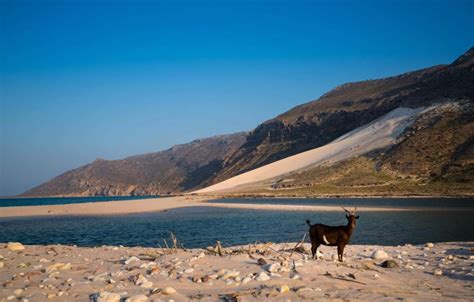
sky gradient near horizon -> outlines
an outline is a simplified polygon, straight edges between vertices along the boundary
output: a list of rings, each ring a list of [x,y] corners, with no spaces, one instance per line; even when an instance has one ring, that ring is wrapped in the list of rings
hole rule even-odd
[[[302,103],[316,99],[330,89],[345,82],[385,77],[438,64],[450,63],[474,44],[474,1],[214,1],[22,1],[0,0],[0,196],[18,194],[59,174],[92,161],[97,158],[117,159],[136,154],[158,151],[198,138],[253,129],[258,124]]]

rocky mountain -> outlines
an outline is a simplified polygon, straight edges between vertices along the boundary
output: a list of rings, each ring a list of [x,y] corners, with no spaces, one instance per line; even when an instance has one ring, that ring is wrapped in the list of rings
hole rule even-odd
[[[317,100],[298,106],[260,125],[250,133],[242,147],[226,161],[223,169],[208,184],[213,184],[239,174],[292,155],[324,145],[338,137],[379,117],[398,107],[416,108],[442,102],[447,102],[457,100],[474,100],[474,46],[451,64],[436,66],[388,78],[350,83],[342,85],[325,94]]]
[[[22,194],[26,196],[107,196],[130,195],[156,195],[182,191],[198,186],[222,168],[222,163],[244,143],[247,132],[233,134],[201,139],[185,144],[175,146],[165,151],[134,156],[119,160],[107,160],[99,159],[89,164],[67,172]]]
[[[372,179],[373,183],[386,184],[382,179],[389,180],[391,186],[378,186],[374,192],[384,192],[398,188],[402,191],[409,187],[416,191],[420,182],[412,186],[412,181],[422,180],[421,183],[453,184],[449,188],[455,188],[458,184],[463,188],[473,180],[473,142],[474,138],[472,105],[474,98],[474,47],[450,64],[436,66],[387,78],[350,83],[339,86],[314,101],[296,107],[256,127],[252,132],[201,140],[175,147],[165,151],[132,157],[117,161],[99,160],[59,176],[48,182],[25,193],[27,195],[138,195],[188,191],[208,186],[287,157],[322,146],[351,131],[367,124],[399,107],[412,108],[444,104],[440,109],[421,116],[404,132],[400,142],[388,149],[364,155],[356,159],[349,159],[330,167],[317,167],[310,171],[272,180],[265,184],[272,190],[310,192],[347,192]],[[362,174],[353,172],[359,166]],[[338,180],[340,184],[335,186],[330,182]],[[359,175],[358,179],[352,179],[352,175]],[[353,171],[347,175],[342,171]],[[300,190],[307,187],[309,191]]]
[[[234,190],[228,190],[227,194],[235,192],[241,193],[301,196],[350,196],[397,195],[470,196],[474,195],[474,125],[474,102],[465,100],[442,104],[420,115],[397,139],[397,143],[387,147],[376,149],[361,155],[355,149],[352,158],[329,164],[323,164],[293,172],[257,183],[252,183]]]

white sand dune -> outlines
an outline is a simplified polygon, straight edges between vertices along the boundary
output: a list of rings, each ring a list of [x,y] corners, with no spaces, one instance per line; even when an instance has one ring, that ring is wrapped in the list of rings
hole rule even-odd
[[[323,146],[291,156],[242,174],[236,176],[224,181],[208,187],[198,190],[192,193],[206,193],[224,191],[230,191],[240,186],[262,181],[266,180],[296,171],[323,164],[329,164],[358,155],[364,154],[370,151],[389,146],[395,143],[397,138],[406,128],[412,124],[415,119],[421,112],[425,112],[435,107],[425,108],[425,107],[413,109],[400,107],[393,110],[370,123],[353,130],[331,142]]]

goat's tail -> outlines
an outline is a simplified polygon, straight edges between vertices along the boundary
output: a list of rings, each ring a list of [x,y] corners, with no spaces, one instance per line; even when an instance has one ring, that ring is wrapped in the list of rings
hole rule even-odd
[[[310,222],[310,220],[306,220],[306,223],[311,227],[312,226]]]

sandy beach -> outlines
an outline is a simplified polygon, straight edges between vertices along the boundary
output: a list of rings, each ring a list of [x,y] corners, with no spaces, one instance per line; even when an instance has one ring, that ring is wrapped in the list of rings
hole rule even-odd
[[[385,301],[398,300],[421,301],[472,301],[474,281],[474,242],[428,244],[421,245],[388,246],[350,245],[346,248],[344,263],[334,261],[335,248],[322,246],[319,260],[312,260],[308,254],[309,244],[295,250],[296,243],[247,245],[219,250],[215,247],[188,250],[134,247],[82,247],[55,245],[41,246],[24,246],[20,244],[0,244],[0,283],[0,301],[149,301],[312,301],[316,300],[345,301]],[[385,260],[392,260],[389,268],[383,268]]]
[[[162,211],[170,209],[190,206],[208,199],[207,197],[199,196],[176,196],[174,197],[169,197],[145,199],[128,200],[122,201],[97,202],[57,205],[31,206],[9,207],[0,207],[0,217],[36,216],[71,215],[116,215],[137,213]]]
[[[0,207],[0,217],[56,216],[79,215],[89,215],[93,216],[108,215],[119,215],[150,212],[156,212],[185,207],[211,207],[260,210],[297,211],[342,211],[340,206],[293,205],[271,204],[231,203],[213,203],[207,202],[217,197],[213,196],[187,195],[185,196],[180,196],[159,198],[101,202],[71,204],[57,205],[31,206],[9,207]],[[359,212],[370,211],[447,211],[453,210],[460,211],[474,211],[473,207],[459,208],[450,208],[449,206],[441,208],[437,207],[430,208],[426,207],[421,208],[409,207],[388,207],[365,206],[357,208]]]

